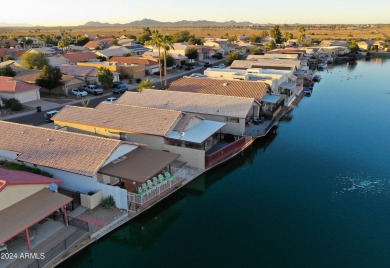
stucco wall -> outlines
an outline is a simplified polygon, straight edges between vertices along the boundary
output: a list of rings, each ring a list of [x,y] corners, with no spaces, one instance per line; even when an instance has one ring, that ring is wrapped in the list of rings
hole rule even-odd
[[[178,160],[185,162],[186,162],[191,166],[203,169],[205,169],[205,153],[203,150],[199,150],[182,147],[167,145],[166,143],[163,147],[163,149],[173,153],[180,154],[180,156]]]

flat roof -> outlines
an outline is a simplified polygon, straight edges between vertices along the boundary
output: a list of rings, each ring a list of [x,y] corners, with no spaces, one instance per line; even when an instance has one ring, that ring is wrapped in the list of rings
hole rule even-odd
[[[202,120],[194,126],[189,128],[185,132],[175,131],[170,132],[166,137],[172,139],[185,141],[200,144],[224,126],[226,123],[207,120]]]
[[[66,196],[56,192],[53,192],[46,188],[44,188],[36,193],[5,209],[0,211],[0,244],[2,244],[31,226],[40,221],[54,212],[72,201],[72,198]]]
[[[273,103],[277,103],[281,98],[281,96],[277,95],[270,95],[268,94],[264,96],[262,100],[264,102]]]
[[[143,183],[154,176],[158,173],[168,165],[177,159],[180,155],[168,152],[155,150],[144,147],[140,147],[125,155],[125,158],[121,161],[118,162],[114,161],[101,168],[99,171],[99,173],[122,179]]]
[[[289,89],[295,89],[296,85],[296,83],[290,82],[282,82],[284,83],[280,84],[280,88],[281,87]]]

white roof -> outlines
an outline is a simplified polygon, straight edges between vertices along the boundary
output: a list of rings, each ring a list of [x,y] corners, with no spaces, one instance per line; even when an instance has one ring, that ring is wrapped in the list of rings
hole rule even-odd
[[[226,123],[207,120],[201,120],[200,122],[192,126],[184,132],[177,131],[173,131],[167,134],[166,137],[169,138],[173,139],[186,141],[196,143],[201,143],[211,136],[225,125],[226,125]]]
[[[237,97],[218,95],[195,93],[184,92],[164,90],[145,90],[141,93],[135,92],[125,92],[123,96],[115,103],[130,105],[166,109],[175,110],[199,114],[204,114],[225,116],[241,118],[245,118],[249,112],[253,104],[258,102],[252,98]]]

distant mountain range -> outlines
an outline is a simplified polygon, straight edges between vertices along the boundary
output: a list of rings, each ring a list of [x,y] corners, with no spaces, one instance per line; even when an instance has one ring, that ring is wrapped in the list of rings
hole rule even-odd
[[[249,22],[237,22],[232,20],[230,21],[220,22],[204,20],[199,20],[193,21],[183,20],[175,22],[162,22],[155,20],[145,18],[145,19],[122,24],[118,23],[113,24],[109,23],[103,23],[94,21],[90,21],[81,26],[103,27],[106,26],[166,26],[173,25],[171,26],[193,25],[247,25],[252,25],[255,23]]]

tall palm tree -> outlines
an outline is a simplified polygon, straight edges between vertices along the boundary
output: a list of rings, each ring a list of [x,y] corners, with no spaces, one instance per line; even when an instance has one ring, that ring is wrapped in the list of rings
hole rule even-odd
[[[163,37],[162,34],[157,30],[155,31],[154,31],[149,42],[151,45],[158,48],[159,58],[158,60],[159,64],[160,84],[161,83],[162,85],[162,80],[161,63],[161,56],[162,38]]]
[[[163,35],[161,44],[164,49],[164,54],[163,52],[164,60],[164,84],[165,88],[167,84],[167,67],[166,65],[167,51],[171,50],[169,49],[174,49],[171,36],[167,35]]]

